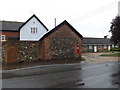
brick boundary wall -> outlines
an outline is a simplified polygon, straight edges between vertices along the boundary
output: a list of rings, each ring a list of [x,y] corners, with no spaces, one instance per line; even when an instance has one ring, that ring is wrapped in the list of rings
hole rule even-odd
[[[79,45],[81,49],[81,43],[80,45],[81,40],[77,37],[74,37],[70,38],[67,36],[66,38],[66,36],[61,38],[58,34],[57,36],[51,35],[53,36],[48,37],[43,40],[39,41],[24,41],[10,40],[6,42],[5,41],[3,45],[2,49],[3,48],[2,52],[3,64],[10,63],[17,63],[24,62],[28,63],[26,62],[31,62],[43,60],[45,61],[50,60],[80,60],[81,58],[81,54],[82,53],[78,54],[76,52],[77,45]]]
[[[42,42],[41,41],[37,42],[36,40],[36,42],[28,41],[7,41],[7,43],[6,41],[2,47],[3,48],[2,53],[3,63],[11,63],[26,62],[33,62],[37,60],[44,60],[43,55],[44,57],[44,53],[42,53],[44,49],[43,50],[40,48],[44,48],[44,46]]]

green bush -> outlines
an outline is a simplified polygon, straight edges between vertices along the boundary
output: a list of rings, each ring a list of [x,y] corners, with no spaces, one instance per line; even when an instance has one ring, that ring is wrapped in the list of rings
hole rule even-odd
[[[112,48],[111,51],[120,51],[120,48]]]
[[[81,61],[87,60],[85,58],[81,57]]]

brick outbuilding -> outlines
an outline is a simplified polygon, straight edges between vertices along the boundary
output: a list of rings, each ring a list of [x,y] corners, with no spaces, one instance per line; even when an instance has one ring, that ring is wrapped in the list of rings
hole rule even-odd
[[[46,60],[66,60],[64,59],[68,60],[73,59],[71,60],[75,59],[79,59],[80,61],[81,53],[81,48],[83,37],[75,28],[73,28],[66,20],[64,21],[53,29],[43,36],[40,40],[41,41],[44,43],[44,50],[42,50],[42,54],[43,52],[44,54],[41,58],[41,59]]]
[[[0,42],[1,40],[0,45],[1,47],[1,44],[8,40],[10,38],[19,38],[19,28],[23,23],[24,22],[20,22],[8,21],[0,21]]]

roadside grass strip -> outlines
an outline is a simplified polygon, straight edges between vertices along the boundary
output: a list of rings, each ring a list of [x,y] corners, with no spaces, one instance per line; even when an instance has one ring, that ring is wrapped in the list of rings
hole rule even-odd
[[[120,52],[118,53],[114,53],[104,54],[99,55],[101,56],[111,56],[116,57],[120,57]]]

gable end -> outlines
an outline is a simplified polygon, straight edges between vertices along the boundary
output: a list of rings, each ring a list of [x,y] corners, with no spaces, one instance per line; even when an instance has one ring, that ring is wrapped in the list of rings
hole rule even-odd
[[[72,31],[76,33],[74,34],[77,34],[82,40],[83,38],[83,36],[74,28],[65,20],[66,21],[64,21],[60,24],[47,33],[39,40],[43,40],[46,36],[47,37],[51,34],[56,31],[62,26],[66,24],[69,28],[71,28]]]
[[[21,28],[27,23],[34,17],[41,23],[46,30],[47,32],[48,30],[48,28],[39,20],[35,14],[29,18],[24,24],[23,22],[23,26],[22,24],[20,28],[19,26],[19,32]]]

